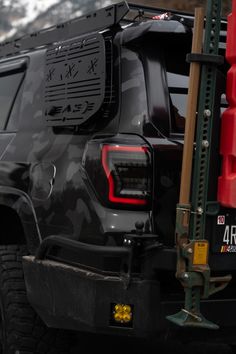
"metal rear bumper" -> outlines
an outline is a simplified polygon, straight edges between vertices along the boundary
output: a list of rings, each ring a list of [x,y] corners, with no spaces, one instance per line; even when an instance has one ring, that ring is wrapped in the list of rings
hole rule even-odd
[[[43,320],[49,327],[62,328],[102,333],[112,333],[139,336],[141,337],[149,335],[158,330],[158,304],[160,303],[159,294],[159,286],[157,282],[138,279],[133,279],[127,289],[123,277],[104,275],[49,260],[38,260],[32,256],[24,256],[23,263],[28,298],[31,304]],[[112,306],[117,303],[126,304],[131,304],[133,308],[133,320],[130,326],[116,325],[112,317]]]
[[[36,256],[23,256],[23,264],[27,293],[29,301],[38,314],[49,327],[60,328],[108,334],[115,334],[128,336],[141,337],[155,336],[158,332],[176,327],[166,320],[166,315],[174,314],[182,308],[183,304],[172,296],[172,300],[165,298],[161,282],[145,279],[134,274],[129,278],[129,273],[123,272],[123,265],[129,266],[131,251],[127,248],[90,245],[70,240],[65,240],[61,237],[53,236],[43,242]],[[236,310],[236,299],[221,300],[211,299],[202,301],[201,306],[202,312],[208,319],[216,322],[220,327],[236,326],[236,317],[228,315]],[[127,325],[115,323],[113,317],[113,308],[116,303],[123,304],[131,304],[133,313],[132,322]],[[54,247],[65,248],[74,252],[78,259],[76,265],[50,259],[50,251]],[[117,258],[122,271],[113,272],[109,271],[106,260],[108,257]],[[82,266],[87,264],[87,268]],[[86,259],[87,263],[83,263]]]

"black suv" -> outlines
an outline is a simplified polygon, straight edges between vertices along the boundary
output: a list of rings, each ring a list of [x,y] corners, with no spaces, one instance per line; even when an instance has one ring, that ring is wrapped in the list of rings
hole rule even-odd
[[[0,100],[1,104],[0,137],[0,209],[2,232],[0,243],[0,294],[2,318],[2,353],[45,353],[59,329],[143,337],[155,335],[170,328],[165,316],[179,310],[184,298],[183,289],[175,277],[176,265],[175,232],[176,204],[178,203],[189,69],[185,56],[191,52],[193,17],[182,14],[162,14],[161,10],[135,6],[122,2],[48,29],[0,45]],[[236,267],[233,254],[219,254],[223,241],[223,227],[216,224],[217,216],[212,216],[208,226],[208,237],[212,242],[210,263],[214,272],[234,271]],[[235,317],[228,321],[227,313],[236,309],[231,294],[234,281],[221,295],[221,302],[216,296],[203,302],[203,312],[222,326],[236,325]],[[216,98],[216,110],[219,116],[220,103],[224,97],[226,64],[219,68]],[[219,165],[216,148],[211,180],[210,197],[214,201]],[[231,214],[231,225],[236,216]]]

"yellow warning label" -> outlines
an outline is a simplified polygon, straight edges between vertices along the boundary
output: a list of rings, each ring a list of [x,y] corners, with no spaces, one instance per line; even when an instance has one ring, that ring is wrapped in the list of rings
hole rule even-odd
[[[199,242],[194,242],[193,263],[195,265],[206,265],[208,262],[208,242],[206,241],[197,241]]]

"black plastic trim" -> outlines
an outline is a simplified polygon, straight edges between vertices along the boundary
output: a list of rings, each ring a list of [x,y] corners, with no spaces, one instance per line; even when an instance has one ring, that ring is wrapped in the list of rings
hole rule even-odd
[[[68,239],[68,236],[53,236],[48,237],[43,240],[38,249],[35,256],[35,260],[42,260],[46,259],[58,261],[58,262],[79,267],[83,269],[89,269],[102,274],[118,274],[123,275],[127,272],[125,270],[130,263],[132,256],[132,250],[130,247],[106,246],[83,243],[83,242]]]
[[[205,64],[222,65],[224,62],[224,57],[220,55],[207,54],[201,53],[202,54],[196,53],[188,53],[186,57],[186,61],[189,63],[193,62],[197,62]]]
[[[6,61],[1,63],[0,66],[0,75],[4,75],[10,72],[20,71],[24,71],[27,67],[28,60],[26,59],[28,58],[22,58],[22,59]]]

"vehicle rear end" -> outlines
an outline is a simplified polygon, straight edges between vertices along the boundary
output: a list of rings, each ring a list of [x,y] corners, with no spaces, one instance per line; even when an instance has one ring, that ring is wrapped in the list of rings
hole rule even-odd
[[[74,240],[52,236],[44,240],[35,256],[25,257],[24,265],[30,301],[46,323],[50,326],[93,332],[142,337],[151,336],[166,330],[172,325],[165,318],[183,307],[184,291],[176,276],[176,254],[175,233],[176,211],[179,195],[189,70],[186,55],[191,52],[192,32],[192,20],[186,16],[186,21],[151,19],[134,22],[127,21],[112,39],[116,54],[114,94],[111,99],[119,102],[118,111],[119,119],[110,132],[99,131],[87,142],[82,159],[83,180],[91,197],[87,204],[96,206],[96,216],[104,221],[97,233],[89,239]],[[209,212],[207,216],[206,236],[210,244],[210,256],[209,263],[213,275],[235,274],[234,251],[224,251],[224,245],[235,248],[236,228],[236,214],[235,209],[221,207],[217,201],[217,186],[221,168],[219,149],[220,118],[225,89],[225,66],[219,68],[215,110],[214,145],[211,161],[209,184]],[[208,300],[203,300],[203,313],[221,326],[236,325],[235,320],[229,321],[228,314],[235,305],[233,298],[235,283],[234,278],[226,289]],[[37,279],[46,279],[36,295],[30,287],[37,275]]]

